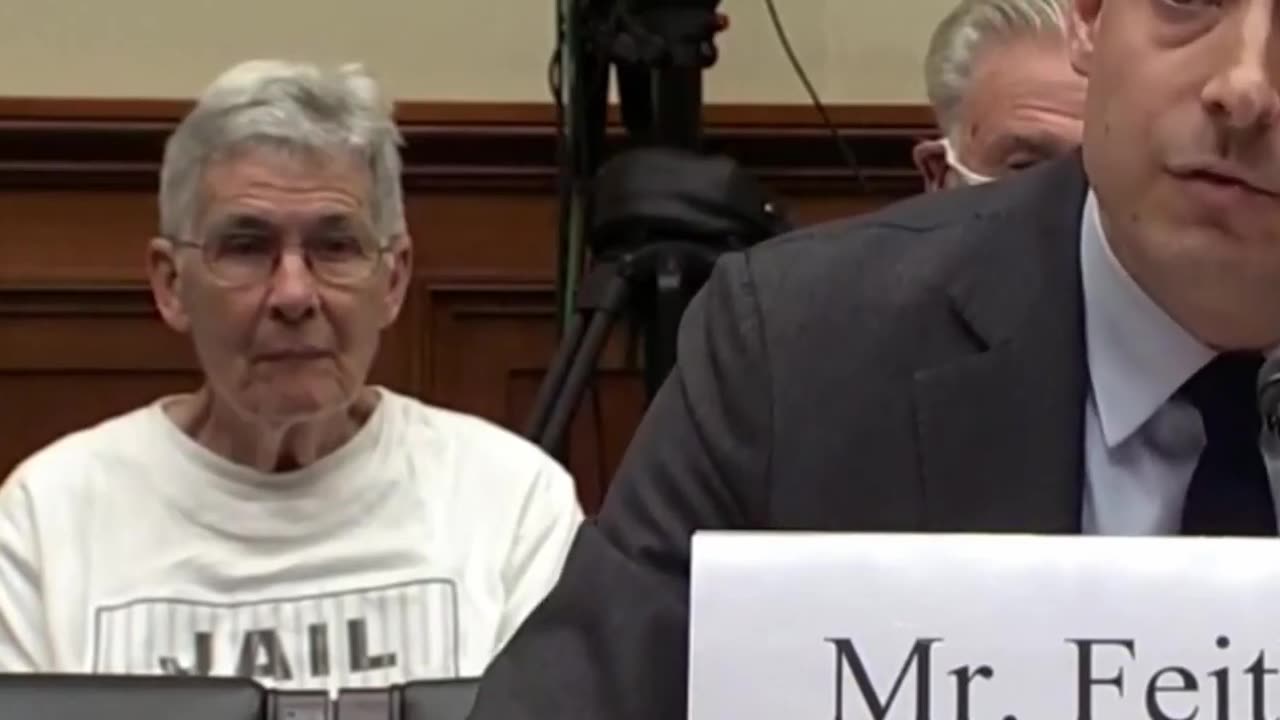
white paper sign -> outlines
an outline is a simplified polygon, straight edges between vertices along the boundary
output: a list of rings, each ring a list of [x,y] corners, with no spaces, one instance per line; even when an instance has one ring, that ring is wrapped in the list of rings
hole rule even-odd
[[[691,720],[823,719],[848,720],[1245,720],[1280,718],[1280,539],[1234,539],[730,533],[697,533],[693,547],[689,703]]]

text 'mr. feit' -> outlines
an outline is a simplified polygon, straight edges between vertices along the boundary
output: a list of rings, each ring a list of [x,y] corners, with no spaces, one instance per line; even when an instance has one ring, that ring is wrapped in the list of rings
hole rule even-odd
[[[916,720],[944,720],[931,712],[942,692],[951,694],[941,705],[955,710],[946,714],[946,720],[1108,720],[1121,717],[1131,720],[1276,720],[1280,702],[1268,705],[1269,691],[1280,668],[1270,664],[1265,650],[1259,650],[1250,662],[1242,664],[1210,663],[1200,667],[1169,663],[1148,672],[1139,670],[1140,642],[1133,638],[1066,638],[1062,648],[1073,655],[1074,673],[1062,681],[1069,683],[1075,707],[1056,708],[1050,715],[1032,711],[1028,717],[1019,718],[1015,709],[988,717],[978,717],[973,707],[982,693],[997,693],[1001,677],[999,669],[979,661],[944,667],[936,663],[935,651],[947,642],[941,637],[916,638],[902,659],[894,662],[893,683],[876,683],[866,657],[852,638],[826,638],[834,654],[835,720],[912,718]],[[1232,648],[1230,637],[1218,636],[1210,653]]]

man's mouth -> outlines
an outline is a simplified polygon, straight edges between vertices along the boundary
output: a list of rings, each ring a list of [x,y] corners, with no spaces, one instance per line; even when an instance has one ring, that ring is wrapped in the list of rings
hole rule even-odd
[[[1206,167],[1192,167],[1174,170],[1172,174],[1180,180],[1200,184],[1219,191],[1234,191],[1280,200],[1280,190],[1245,173],[1231,169],[1208,166]]]

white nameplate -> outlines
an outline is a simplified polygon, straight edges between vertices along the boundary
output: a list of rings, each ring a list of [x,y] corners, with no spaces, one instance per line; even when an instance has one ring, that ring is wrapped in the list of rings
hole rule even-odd
[[[1272,539],[1049,537],[1000,535],[888,535],[757,533],[697,533],[693,544],[689,702],[691,720],[777,720],[781,718],[864,720],[1244,720],[1280,718],[1280,541]]]

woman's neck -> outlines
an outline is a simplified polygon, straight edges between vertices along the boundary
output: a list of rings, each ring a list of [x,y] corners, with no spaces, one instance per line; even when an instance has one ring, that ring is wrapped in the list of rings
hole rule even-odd
[[[336,450],[352,438],[370,417],[379,400],[377,392],[372,389],[363,390],[355,401],[331,413],[284,422],[268,422],[245,416],[219,397],[206,385],[194,394],[183,396],[166,405],[165,411],[180,429],[210,451],[231,461],[266,473],[285,472],[306,467]]]

